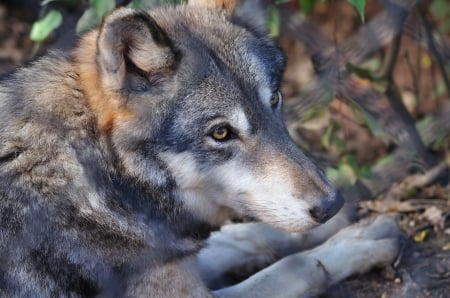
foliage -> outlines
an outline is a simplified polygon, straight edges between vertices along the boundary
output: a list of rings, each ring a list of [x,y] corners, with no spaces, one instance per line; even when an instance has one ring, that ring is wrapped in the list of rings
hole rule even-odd
[[[76,31],[79,35],[99,24],[104,16],[117,5],[115,0],[43,0],[41,3],[44,13],[47,9],[49,4],[56,2],[66,2],[77,3],[82,2],[88,5],[83,14],[77,22]],[[62,16],[60,12],[52,9],[43,17],[34,23],[31,39],[36,42],[42,42],[56,29],[62,24]],[[185,0],[131,0],[128,6],[137,9],[144,9],[164,4],[175,4],[188,2]],[[278,11],[273,7],[269,9],[268,22],[268,28],[271,36],[278,36],[280,27],[280,17]],[[304,13],[308,14],[312,12],[319,0],[299,0],[299,5]],[[346,0],[354,6],[363,21],[364,21],[364,16],[365,0]],[[278,4],[285,2],[287,0],[279,0],[275,2]]]
[[[31,40],[37,42],[41,42],[46,39],[48,35],[62,24],[62,16],[60,12],[55,10],[50,10],[45,16],[37,21],[33,24],[32,29],[30,35]]]
[[[347,152],[340,160],[336,168],[330,167],[326,168],[325,172],[327,176],[333,184],[341,188],[348,187],[354,185],[358,179],[364,178],[365,179],[373,179],[374,175],[371,170],[369,166],[360,166],[357,162],[355,156]]]
[[[41,2],[42,12],[45,15],[34,23],[30,37],[35,42],[40,43],[50,36],[50,34],[62,24],[63,18],[61,13],[53,8],[47,12],[49,5],[55,2],[61,2],[69,4],[83,4],[87,6],[84,12],[78,21],[76,27],[77,34],[81,34],[85,32],[99,24],[104,16],[110,11],[116,7],[116,0],[44,0]],[[137,9],[144,9],[163,4],[174,4],[187,2],[184,0],[131,0],[128,6]]]
[[[100,23],[104,15],[114,8],[115,8],[115,0],[89,0],[89,7],[84,13],[78,21],[76,29],[77,33],[82,33],[93,27],[97,24]]]
[[[443,20],[443,21],[440,26],[440,30],[445,33],[446,33],[450,32],[450,6],[448,0],[433,0],[430,6],[430,10],[433,15],[439,19]]]
[[[279,35],[280,27],[280,16],[278,11],[274,6],[270,7],[268,11],[267,22],[267,26],[269,31],[269,35],[273,37],[275,37]]]
[[[301,8],[304,13],[308,14],[312,13],[317,2],[317,0],[299,0],[299,4]]]
[[[349,3],[352,4],[358,13],[362,21],[363,23],[365,19],[364,17],[365,5],[365,0],[348,0]]]
[[[365,17],[364,19],[365,4],[366,4],[365,0],[347,0],[356,10],[360,17],[363,22],[364,22]],[[315,5],[320,1],[316,0],[299,0],[299,4],[303,12],[306,14],[313,12]],[[327,0],[321,0],[323,2]],[[446,0],[441,0],[444,1]]]

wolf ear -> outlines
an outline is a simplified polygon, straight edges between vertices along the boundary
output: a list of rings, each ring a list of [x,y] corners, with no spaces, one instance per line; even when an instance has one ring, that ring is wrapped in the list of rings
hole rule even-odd
[[[130,75],[138,75],[140,79],[140,85],[150,85],[162,75],[170,73],[173,69],[175,64],[175,52],[171,43],[165,32],[155,21],[151,16],[144,12],[126,8],[122,8],[114,11],[105,18],[101,26],[97,42],[97,63],[101,72],[103,85],[113,91],[117,91],[127,88],[127,80]]]
[[[266,32],[266,20],[267,8],[272,1],[270,0],[189,0],[189,5],[192,5],[200,7],[205,7],[223,9],[231,16],[231,19],[240,25],[243,25],[257,31],[257,32],[264,33]]]

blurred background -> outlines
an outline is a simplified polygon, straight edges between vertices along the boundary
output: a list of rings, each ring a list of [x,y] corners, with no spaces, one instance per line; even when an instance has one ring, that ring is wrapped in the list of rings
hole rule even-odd
[[[403,248],[399,258],[392,267],[352,278],[330,289],[323,297],[450,297],[450,193],[449,176],[450,152],[450,0],[297,0],[273,2],[268,9],[267,28],[269,33],[285,50],[288,60],[282,88],[284,97],[285,119],[290,134],[303,150],[323,168],[327,175],[343,193],[347,202],[358,205],[358,217],[371,217],[380,214],[393,214],[404,231]],[[16,67],[26,64],[53,49],[68,51],[76,44],[77,36],[99,23],[106,13],[118,5],[144,9],[160,5],[172,5],[183,1],[167,0],[2,0],[0,4],[0,78],[7,77]]]

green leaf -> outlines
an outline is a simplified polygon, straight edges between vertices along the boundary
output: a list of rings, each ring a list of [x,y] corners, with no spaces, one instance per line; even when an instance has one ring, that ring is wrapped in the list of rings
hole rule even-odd
[[[376,177],[376,175],[374,174],[369,166],[365,165],[366,166],[362,166],[359,170],[358,176],[362,178],[364,178],[370,180],[374,180]]]
[[[337,169],[329,167],[325,169],[325,173],[328,179],[337,187],[341,188],[348,187],[354,184],[356,180],[356,177],[354,171],[349,166],[345,165],[340,165]]]
[[[97,16],[97,17],[101,19],[104,15],[115,7],[115,0],[90,0],[90,5],[94,10]]]
[[[136,9],[140,9],[143,5],[143,0],[132,0],[128,5],[128,7]]]
[[[359,123],[366,126],[374,136],[379,136],[382,140],[387,142],[388,138],[388,137],[384,130],[373,116],[368,113],[364,110],[358,106],[352,103],[351,108],[352,110],[356,120]]]
[[[383,129],[378,122],[374,119],[372,115],[363,110],[364,111],[362,111],[365,118],[365,122],[367,126],[371,132],[374,136],[378,136],[383,138],[385,135],[385,133]]]
[[[336,94],[335,87],[328,83],[324,84],[321,94],[321,97],[324,102],[328,104],[334,99]]]
[[[365,0],[347,0],[348,2],[354,6],[360,16],[361,19],[364,24],[365,18],[364,19],[365,4]]]
[[[339,165],[339,173],[341,176],[341,178],[345,178],[345,180],[348,184],[353,185],[357,180],[357,176],[353,168],[350,166],[346,164],[343,164]]]
[[[47,38],[51,32],[52,32],[62,24],[62,16],[60,12],[56,10],[50,10],[43,18],[35,22],[32,27],[30,35],[31,40],[35,42],[41,42]]]
[[[447,19],[447,21],[446,19],[440,27],[444,34],[445,33],[449,33],[450,31],[450,19]]]
[[[92,28],[96,25],[100,23],[101,19],[97,15],[94,9],[92,8],[88,8],[83,14],[78,21],[76,26],[76,30],[77,34],[80,34]]]
[[[377,57],[369,59],[362,64],[363,66],[363,68],[365,68],[370,71],[375,72],[381,68],[382,64],[382,62],[380,58],[375,58]]]
[[[441,18],[446,18],[450,13],[450,6],[447,1],[449,0],[433,0],[429,8],[433,15],[434,15]]]
[[[137,9],[149,9],[153,7],[170,4],[174,4],[187,3],[187,0],[133,0],[128,4],[128,8],[129,7]]]
[[[353,154],[348,153],[341,159],[340,164],[347,165],[351,167],[354,171],[355,172],[357,172],[359,167],[355,157]]]
[[[280,23],[280,17],[279,12],[275,7],[271,6],[268,11],[268,16],[267,20],[268,20],[267,24],[269,31],[269,36],[273,37],[277,37],[279,35]]]
[[[346,63],[346,68],[349,72],[353,73],[362,78],[371,80],[372,82],[373,80],[373,76],[371,71],[350,63]]]
[[[338,136],[336,135],[333,140],[336,150],[338,153],[342,153],[345,149],[345,144],[343,140]]]
[[[445,84],[443,80],[441,80],[437,82],[436,86],[432,92],[434,96],[441,96],[445,94],[447,92]]]
[[[106,14],[115,7],[115,0],[90,0],[90,6],[83,14],[78,21],[76,26],[76,30],[77,34],[83,33],[99,24],[104,16]]]
[[[321,106],[315,106],[309,109],[302,115],[301,120],[302,123],[307,122],[313,119],[317,118],[321,118],[325,116],[329,116],[329,111],[327,107]]]
[[[325,169],[325,173],[327,177],[332,183],[336,185],[336,182],[339,178],[339,171],[336,169],[334,168],[328,167]]]
[[[333,125],[329,125],[326,130],[324,134],[321,137],[321,143],[324,148],[328,149],[332,146],[331,145],[332,134],[334,130],[334,126]]]
[[[392,155],[388,155],[383,157],[376,161],[375,166],[377,168],[381,168],[386,167],[391,164],[395,162],[395,160]]]
[[[433,118],[433,117],[429,115],[423,118],[416,123],[416,127],[418,130],[422,130],[426,128],[431,122],[432,124]]]
[[[299,0],[299,3],[302,10],[305,14],[310,14],[314,9],[316,2],[316,0]]]

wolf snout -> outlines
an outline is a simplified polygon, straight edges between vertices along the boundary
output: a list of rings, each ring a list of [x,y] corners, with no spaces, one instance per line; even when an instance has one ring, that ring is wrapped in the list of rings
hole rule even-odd
[[[309,212],[311,216],[316,222],[320,223],[324,223],[332,217],[340,210],[344,203],[344,199],[338,191],[335,196],[331,199],[322,199],[318,204],[311,208],[310,208]]]

